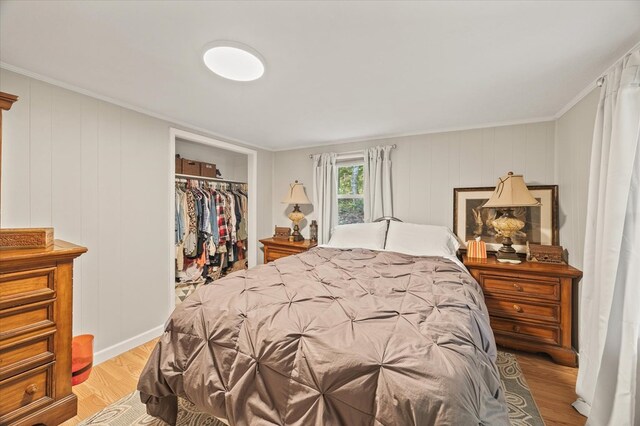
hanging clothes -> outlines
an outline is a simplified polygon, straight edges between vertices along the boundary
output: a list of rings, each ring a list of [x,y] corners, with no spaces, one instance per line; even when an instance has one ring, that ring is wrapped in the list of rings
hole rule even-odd
[[[176,183],[175,210],[176,281],[192,284],[215,279],[237,269],[246,268],[246,253],[248,233],[248,201],[246,184],[236,184],[178,179]]]

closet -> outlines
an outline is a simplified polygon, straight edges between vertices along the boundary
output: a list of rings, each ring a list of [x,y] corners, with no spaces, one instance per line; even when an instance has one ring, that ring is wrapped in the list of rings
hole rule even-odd
[[[176,140],[175,208],[175,296],[176,305],[180,303],[200,286],[214,284],[216,280],[230,273],[247,268],[248,229],[248,208],[247,159],[246,155],[187,141]]]

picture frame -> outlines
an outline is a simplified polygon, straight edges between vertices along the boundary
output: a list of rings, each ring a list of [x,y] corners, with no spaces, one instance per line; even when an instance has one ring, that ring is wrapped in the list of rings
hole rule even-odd
[[[456,235],[464,244],[459,250],[466,253],[466,243],[478,236],[485,242],[488,252],[496,252],[502,245],[502,240],[491,226],[489,222],[500,215],[499,209],[481,208],[483,204],[487,202],[496,187],[468,187],[466,188],[454,188],[453,219],[453,230]],[[525,255],[527,241],[532,244],[553,245],[559,245],[558,190],[558,185],[528,185],[527,187],[533,196],[541,202],[541,206],[514,208],[514,214],[525,222],[525,227],[516,235],[512,237],[513,247],[517,253]]]

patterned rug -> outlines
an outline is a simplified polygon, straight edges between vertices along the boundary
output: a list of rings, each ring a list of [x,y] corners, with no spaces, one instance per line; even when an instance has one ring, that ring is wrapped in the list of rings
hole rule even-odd
[[[163,421],[151,416],[146,413],[146,406],[140,401],[140,397],[137,390],[118,401],[106,407],[106,408],[80,423],[78,426],[90,425],[97,426],[165,426],[168,424]],[[207,414],[197,411],[194,405],[179,397],[179,407],[177,425],[182,426],[226,426],[226,423],[219,420]]]
[[[498,351],[497,364],[505,393],[510,423],[515,426],[544,426],[545,424],[540,414],[521,369],[514,354],[502,351]]]
[[[497,363],[506,395],[509,413],[509,420],[513,426],[544,426],[544,422],[535,403],[516,358],[514,354],[499,351]],[[146,414],[146,407],[140,401],[139,395],[136,391],[102,410],[79,424],[79,426],[134,426],[165,426],[166,423]],[[194,405],[183,399],[179,398],[178,426],[226,426],[224,422],[204,413],[198,412]]]
[[[198,283],[194,284],[192,283],[188,284],[182,283],[176,283],[175,288],[175,302],[176,306],[181,303],[198,288],[205,283]]]

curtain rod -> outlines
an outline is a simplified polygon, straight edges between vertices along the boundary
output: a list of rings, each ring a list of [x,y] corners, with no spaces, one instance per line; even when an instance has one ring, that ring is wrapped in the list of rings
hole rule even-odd
[[[615,61],[614,61],[612,65],[607,68],[596,81],[597,88],[598,87],[602,87],[604,83],[606,74],[620,61],[640,47],[640,42],[638,42],[623,55]]]
[[[180,174],[176,173],[174,177],[183,179],[192,180],[201,180],[217,182],[226,183],[243,184],[247,185],[247,182],[228,180],[220,178],[214,178],[199,176]]]
[[[338,156],[343,155],[355,154],[362,153],[364,149],[363,150],[359,150],[351,151],[346,152],[336,153]],[[318,153],[316,154],[311,154],[310,153],[309,158],[312,159],[314,155],[317,155],[322,153]],[[392,144],[394,145],[391,145],[394,150],[397,146],[396,144]]]

